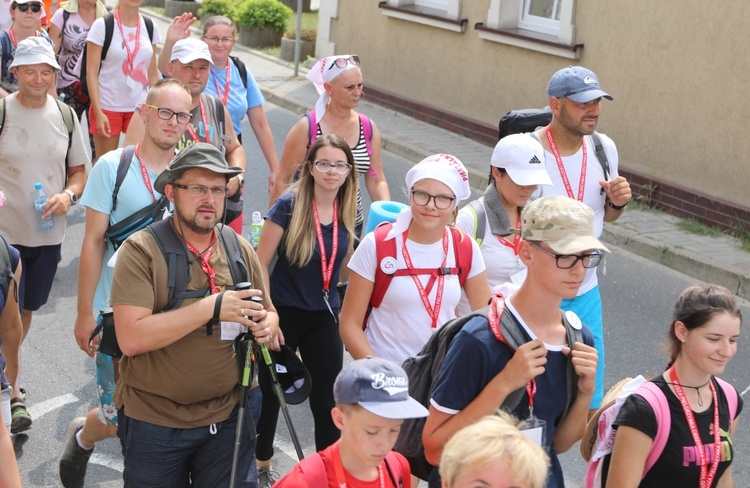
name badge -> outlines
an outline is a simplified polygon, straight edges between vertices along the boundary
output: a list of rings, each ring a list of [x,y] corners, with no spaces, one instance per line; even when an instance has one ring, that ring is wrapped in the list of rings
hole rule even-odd
[[[221,340],[233,340],[243,331],[244,327],[242,324],[235,322],[221,322]]]

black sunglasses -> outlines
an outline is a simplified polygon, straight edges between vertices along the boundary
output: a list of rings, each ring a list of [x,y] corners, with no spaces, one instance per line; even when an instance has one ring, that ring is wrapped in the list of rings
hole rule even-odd
[[[17,5],[18,10],[22,12],[27,12],[30,8],[33,13],[39,13],[41,10],[41,5],[36,3],[31,3],[33,4],[21,4]]]

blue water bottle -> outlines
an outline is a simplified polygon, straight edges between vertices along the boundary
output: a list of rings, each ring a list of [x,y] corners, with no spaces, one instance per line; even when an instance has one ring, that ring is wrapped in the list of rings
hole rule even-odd
[[[48,200],[48,196],[43,189],[41,182],[36,182],[35,185],[34,200],[34,204],[39,220],[41,229],[44,231],[52,230],[54,226],[53,216],[51,215],[46,218],[41,218],[44,212],[44,208]]]

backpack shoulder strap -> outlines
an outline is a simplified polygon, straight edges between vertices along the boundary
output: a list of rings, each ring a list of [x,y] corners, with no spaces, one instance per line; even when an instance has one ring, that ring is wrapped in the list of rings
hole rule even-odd
[[[458,268],[458,273],[460,286],[463,287],[470,271],[473,258],[473,244],[471,239],[462,231],[456,227],[450,227],[452,233],[455,262],[455,267]]]
[[[135,150],[135,145],[131,145],[123,148],[120,158],[117,171],[115,183],[112,195],[112,212],[116,211],[118,193],[125,178],[133,157]]]
[[[392,227],[392,223],[385,223],[378,226],[374,229],[374,233],[376,252],[376,266],[374,286],[370,301],[370,307],[375,308],[379,307],[394,275],[393,273],[389,274],[383,271],[381,264],[384,258],[391,257],[395,259],[396,255],[396,244],[395,239],[384,240],[386,236]]]
[[[486,225],[486,211],[482,202],[479,199],[471,201],[467,206],[474,216],[474,239],[480,246],[484,238]]]
[[[149,39],[153,45],[154,35],[154,24],[151,18],[147,16],[143,16],[143,19],[145,24]]]
[[[237,67],[240,75],[243,86],[247,89],[248,85],[248,81],[247,70],[246,66],[242,60],[235,56],[230,56],[230,58]]]
[[[324,463],[320,455],[317,453],[302,459],[299,463],[300,470],[302,471],[308,487],[328,487],[328,480]]]
[[[114,19],[114,14],[110,12],[104,15],[105,35],[101,53],[101,62],[104,61],[113,37],[115,20]]]
[[[647,474],[661,455],[667,442],[671,428],[671,415],[667,399],[661,389],[654,383],[649,381],[640,386],[636,392],[639,395],[647,401],[654,412],[657,425],[657,431],[655,436],[644,467],[643,478]]]
[[[0,234],[0,290],[5,301],[7,304],[7,298],[10,287],[10,283],[14,278],[12,266],[11,257],[9,246],[4,237]]]
[[[4,128],[5,122],[5,114],[6,102],[6,98],[3,98],[0,102],[0,135],[1,135]]]
[[[403,486],[403,477],[402,465],[394,451],[389,451],[386,455],[385,459],[384,459],[389,476],[394,487],[399,488]]]
[[[63,17],[63,21],[62,26],[60,30],[61,39],[64,38],[65,27],[66,27],[68,20],[70,16],[70,12],[66,10],[63,10],[62,17]]]
[[[11,50],[11,42],[7,31],[4,30],[0,32],[0,53],[2,56],[2,61],[0,64],[2,69],[1,74],[3,78],[7,75],[7,66],[5,60],[12,59]]]
[[[359,120],[362,127],[365,139],[367,153],[369,157],[373,154],[371,142],[373,135],[373,129],[371,120],[366,116],[360,113],[358,113]]]
[[[249,271],[242,254],[237,234],[229,225],[220,224],[220,234],[223,246],[226,252],[230,273],[234,284],[240,283],[248,280],[249,276]]]
[[[505,307],[504,298],[500,295],[494,295],[489,307],[497,307],[501,313],[500,318],[500,332],[493,330],[493,333],[496,339],[504,343],[511,351],[515,352],[521,345],[525,343],[525,339],[522,334],[516,321],[512,316],[511,312]],[[526,390],[522,387],[508,395],[501,406],[501,408],[509,413],[513,412],[522,401]]]
[[[736,389],[729,383],[721,379],[722,378],[715,377],[716,381],[722,389],[724,393],[728,404],[729,410],[730,430],[733,425],[737,414],[738,404],[738,394]]]
[[[308,136],[307,151],[311,146],[316,137],[317,131],[317,122],[316,117],[314,109],[313,111],[309,111],[306,115],[309,125],[309,132]]]
[[[67,174],[69,154],[72,144],[72,135],[75,128],[75,119],[74,121],[75,114],[72,108],[68,105],[58,99],[56,99],[57,106],[63,118],[64,124],[65,124],[68,136],[68,141],[66,155],[66,176]]]
[[[610,178],[610,169],[607,157],[602,143],[601,138],[598,133],[594,132],[594,133],[590,135],[595,148],[595,152],[602,168],[605,178],[608,181]]]

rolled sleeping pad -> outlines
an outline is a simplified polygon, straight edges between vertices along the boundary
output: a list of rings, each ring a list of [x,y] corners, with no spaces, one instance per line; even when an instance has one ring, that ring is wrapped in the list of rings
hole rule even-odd
[[[394,222],[401,210],[407,207],[405,204],[393,201],[376,201],[371,204],[365,230],[365,234],[366,234],[372,231],[382,222]]]

